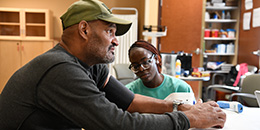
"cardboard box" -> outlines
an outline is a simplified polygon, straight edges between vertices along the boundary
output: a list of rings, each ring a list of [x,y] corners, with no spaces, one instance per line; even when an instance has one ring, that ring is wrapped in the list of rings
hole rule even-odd
[[[222,3],[224,1],[222,0],[211,0],[211,3]]]
[[[225,1],[226,5],[227,6],[238,6],[238,1],[236,0],[227,0]]]
[[[218,7],[224,7],[225,5],[225,3],[213,3],[213,6]]]

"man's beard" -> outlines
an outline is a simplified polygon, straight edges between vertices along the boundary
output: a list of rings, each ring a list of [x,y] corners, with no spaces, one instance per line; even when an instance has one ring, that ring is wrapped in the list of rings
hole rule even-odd
[[[113,57],[106,55],[103,60],[105,63],[112,63],[115,59],[114,55]]]
[[[115,59],[114,52],[110,52],[110,49],[115,46],[112,45],[110,46],[109,46],[107,54],[103,59],[104,62],[107,63],[112,63]]]

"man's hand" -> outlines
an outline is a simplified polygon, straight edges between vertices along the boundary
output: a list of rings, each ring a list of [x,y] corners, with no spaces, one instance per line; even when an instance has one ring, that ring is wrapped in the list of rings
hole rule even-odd
[[[178,111],[186,111],[191,109],[191,107],[195,106],[193,105],[187,104],[183,104],[178,106]],[[197,104],[198,104],[202,103],[202,99],[198,99],[196,103]]]
[[[181,112],[189,110],[193,107],[193,105],[187,104],[183,104],[178,106],[178,111],[183,111]]]
[[[188,109],[184,111],[183,111],[189,119],[191,128],[201,128],[218,127],[224,127],[224,126],[226,119],[226,115],[220,108],[217,103],[213,101],[208,101],[210,102],[202,103],[199,102],[194,105]]]

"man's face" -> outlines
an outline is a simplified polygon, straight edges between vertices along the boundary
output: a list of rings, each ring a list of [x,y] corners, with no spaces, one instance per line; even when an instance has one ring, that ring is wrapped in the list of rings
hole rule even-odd
[[[90,23],[91,30],[91,34],[89,40],[89,45],[91,52],[93,52],[93,57],[97,62],[98,63],[109,63],[113,62],[115,58],[114,54],[115,48],[115,46],[118,46],[118,42],[115,36],[116,28],[116,24],[106,22],[99,20],[95,21]]]

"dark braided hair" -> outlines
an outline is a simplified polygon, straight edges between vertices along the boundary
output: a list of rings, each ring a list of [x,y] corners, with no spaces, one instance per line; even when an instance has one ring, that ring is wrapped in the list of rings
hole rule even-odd
[[[159,73],[161,73],[161,68],[162,64],[160,52],[150,43],[146,41],[142,40],[139,40],[137,41],[131,45],[131,46],[128,51],[128,55],[130,55],[131,48],[132,50],[134,47],[138,47],[143,48],[151,52],[156,55],[157,55],[159,63],[156,63],[158,70]]]

